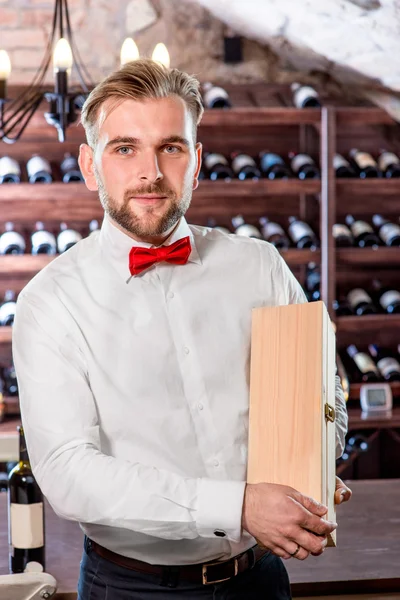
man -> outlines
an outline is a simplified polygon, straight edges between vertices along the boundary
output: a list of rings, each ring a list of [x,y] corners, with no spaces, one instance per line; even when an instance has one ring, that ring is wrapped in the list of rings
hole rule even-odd
[[[138,60],[125,66],[102,81],[88,97],[81,115],[88,142],[80,147],[80,165],[88,189],[98,192],[105,214],[102,228],[56,259],[29,283],[19,297],[13,337],[14,359],[19,381],[22,417],[33,472],[44,494],[59,516],[78,521],[86,536],[79,583],[79,600],[158,598],[290,598],[289,582],[281,558],[304,559],[325,549],[326,537],[337,525],[325,520],[326,508],[289,487],[263,483],[246,486],[249,362],[251,310],[257,306],[305,302],[304,292],[272,245],[188,224],[184,217],[198,183],[202,149],[195,136],[203,112],[197,80],[175,69],[169,70],[150,60]],[[347,422],[343,394],[337,385],[337,456],[342,452]],[[347,499],[351,493],[341,482],[338,489]]]

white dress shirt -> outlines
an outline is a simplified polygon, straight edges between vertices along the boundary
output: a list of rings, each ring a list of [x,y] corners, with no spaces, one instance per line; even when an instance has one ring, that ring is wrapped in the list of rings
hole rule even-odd
[[[168,245],[189,234],[193,250],[186,266],[162,262],[136,276],[129,275],[128,254],[133,245],[151,248],[151,244],[137,243],[113,225],[106,215],[102,227],[50,263],[33,278],[19,295],[13,333],[13,356],[19,384],[21,412],[32,469],[39,485],[58,516],[78,521],[83,531],[93,540],[115,552],[153,564],[181,565],[228,559],[255,545],[255,539],[240,528],[247,464],[251,314],[254,307],[306,302],[305,294],[277,250],[269,243],[190,224],[183,217],[168,239]],[[337,457],[342,453],[348,417],[339,382],[336,396]]]

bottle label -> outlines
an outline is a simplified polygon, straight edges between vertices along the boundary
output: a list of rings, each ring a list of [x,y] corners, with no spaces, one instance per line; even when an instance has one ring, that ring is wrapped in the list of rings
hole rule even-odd
[[[339,236],[352,237],[350,229],[344,224],[334,224],[333,227],[333,236],[336,240]]]
[[[396,290],[390,290],[384,293],[383,293],[379,300],[381,305],[385,310],[393,303],[400,302],[400,292]]]
[[[262,239],[262,237],[260,231],[255,227],[251,225],[247,224],[243,224],[238,227],[235,232],[237,235],[249,237],[255,237],[261,239]]]
[[[13,301],[9,301],[11,302],[6,302],[0,306],[0,323],[4,322],[6,318],[10,316],[11,315],[15,315],[16,309],[16,303]]]
[[[360,288],[355,288],[349,292],[347,298],[350,305],[354,308],[361,303],[365,302],[368,303],[372,303],[372,299],[371,298],[366,291]]]
[[[379,373],[377,368],[371,357],[370,357],[365,353],[359,352],[354,355],[353,359],[359,369],[362,373],[366,373],[371,371],[375,373],[379,376]]]
[[[229,96],[227,92],[223,88],[215,86],[204,92],[203,98],[204,104],[208,107],[212,106],[212,105],[217,99],[221,99],[225,100],[229,103]]]
[[[231,165],[234,172],[237,174],[241,171],[241,169],[247,166],[256,167],[257,169],[257,166],[255,162],[251,156],[243,154],[240,154],[234,158]]]
[[[290,233],[293,240],[297,242],[305,236],[309,235],[313,237],[315,236],[311,228],[306,222],[297,221],[290,224],[288,229]]]
[[[355,237],[359,237],[358,236],[368,232],[369,233],[373,233],[373,229],[367,222],[359,220],[355,221],[351,225],[351,230],[354,236]]]
[[[6,175],[15,175],[19,177],[21,175],[21,171],[18,163],[15,159],[5,156],[0,159],[0,176],[3,177]]]
[[[227,159],[222,154],[212,153],[213,154],[209,154],[204,160],[204,163],[207,169],[210,170],[216,165],[218,164],[222,164],[228,166],[229,166]]]
[[[391,240],[395,237],[400,236],[400,226],[394,223],[386,223],[381,228],[380,227],[379,234],[383,241],[387,244],[389,244]]]
[[[30,504],[22,504],[10,503],[10,543],[14,548],[27,549],[39,548],[44,546],[43,502]]]
[[[80,241],[82,237],[79,232],[72,230],[67,229],[61,232],[58,236],[57,242],[58,244],[58,250],[60,253],[64,252],[67,246],[72,243],[76,243]]]
[[[372,155],[366,152],[357,152],[355,153],[354,153],[353,157],[360,169],[363,169],[369,166],[377,168],[377,164]]]
[[[77,170],[78,172],[79,168],[78,163],[75,157],[71,156],[69,156],[64,159],[60,166],[61,171],[65,173],[73,170]]]
[[[22,235],[14,231],[7,231],[0,236],[0,254],[4,254],[7,248],[12,245],[19,246],[24,252],[26,246],[25,241]]]
[[[284,236],[285,234],[283,229],[279,224],[272,222],[268,222],[263,226],[262,231],[264,237],[267,241],[271,236],[276,235],[280,235]]]
[[[28,161],[26,166],[29,178],[30,177],[41,171],[47,172],[50,176],[52,174],[50,163],[45,159],[39,156],[34,156]]]
[[[343,156],[339,154],[335,154],[333,161],[333,166],[335,170],[336,170],[341,167],[350,167],[350,165],[349,163]]]
[[[293,97],[295,106],[298,108],[302,108],[303,102],[310,98],[318,98],[318,94],[316,90],[309,86],[300,86],[295,92]]]
[[[262,156],[261,161],[263,169],[266,170],[270,168],[275,165],[280,165],[285,166],[285,162],[284,161],[279,155],[272,153],[267,153]]]
[[[385,357],[378,361],[377,365],[380,371],[383,376],[384,377],[388,376],[390,373],[395,372],[399,372],[400,374],[400,364],[395,358],[391,357]]]
[[[56,246],[56,240],[54,235],[47,231],[43,231],[41,230],[33,233],[31,238],[32,240],[32,247],[38,248],[37,247],[45,244],[49,244],[51,246],[55,248]]]
[[[400,160],[398,156],[395,154],[391,152],[383,152],[380,156],[378,162],[379,169],[385,172],[387,168],[393,164],[400,164]]]
[[[313,165],[315,164],[313,160],[309,155],[305,154],[298,154],[292,159],[291,163],[291,167],[293,171],[293,172],[297,174],[302,167],[306,165]]]

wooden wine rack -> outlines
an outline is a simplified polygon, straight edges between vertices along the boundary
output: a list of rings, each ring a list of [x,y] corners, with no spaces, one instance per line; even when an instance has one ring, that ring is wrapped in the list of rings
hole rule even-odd
[[[377,249],[336,248],[332,234],[332,227],[335,222],[343,222],[347,212],[369,220],[376,211],[396,220],[400,214],[400,180],[372,179],[336,179],[332,165],[335,152],[347,154],[352,147],[374,152],[383,147],[400,152],[399,126],[382,110],[373,106],[353,106],[343,98],[323,98],[324,108],[297,110],[290,105],[287,85],[226,86],[236,108],[206,111],[199,129],[199,138],[205,149],[228,154],[237,149],[254,155],[268,149],[286,156],[289,151],[307,152],[320,162],[321,180],[254,181],[211,182],[203,179],[194,195],[187,216],[189,223],[204,224],[211,215],[221,224],[230,227],[233,215],[242,214],[248,223],[258,224],[258,219],[263,213],[287,226],[288,216],[295,214],[308,221],[320,233],[321,249],[317,251],[290,249],[281,254],[303,284],[307,262],[316,262],[321,264],[321,294],[333,320],[337,322],[337,343],[339,350],[352,341],[364,346],[370,342],[397,346],[400,317],[387,315],[335,318],[332,307],[337,285],[345,291],[356,285],[369,285],[373,271],[384,282],[399,286],[400,249],[381,247]],[[36,220],[43,220],[49,228],[65,221],[74,226],[86,227],[91,219],[102,219],[103,212],[96,193],[91,192],[81,183],[28,184],[25,175],[22,184],[0,185],[0,227],[9,219],[31,232]],[[57,141],[55,132],[40,113],[34,116],[21,141],[14,145],[2,147],[2,153],[15,157],[23,166],[34,152],[50,158],[56,175],[65,151],[77,154],[79,145],[85,138],[81,125],[72,125],[67,132],[67,140],[63,145]],[[0,257],[0,295],[9,287],[19,292],[38,271],[51,261],[52,257],[27,255]],[[0,331],[0,361],[4,364],[11,361],[11,328],[3,327]],[[353,384],[349,395],[352,401],[358,397],[360,385]],[[350,413],[350,421],[358,422],[360,410]],[[400,396],[400,385],[394,384],[392,388],[395,395]]]

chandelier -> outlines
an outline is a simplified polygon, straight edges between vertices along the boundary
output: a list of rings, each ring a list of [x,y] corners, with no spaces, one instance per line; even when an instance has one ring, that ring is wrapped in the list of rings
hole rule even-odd
[[[75,43],[71,26],[67,0],[55,0],[55,5],[51,32],[42,62],[29,86],[15,99],[7,99],[7,81],[11,72],[11,64],[6,50],[0,50],[0,140],[10,144],[17,142],[20,138],[31,119],[43,100],[48,101],[48,110],[44,115],[47,122],[56,128],[59,142],[64,142],[66,138],[66,128],[77,119],[77,111],[81,109],[86,98],[94,85],[86,68],[82,61]],[[132,38],[127,38],[121,49],[121,65],[140,57],[137,47]],[[153,54],[152,58],[169,66],[169,53],[163,44],[157,44]],[[45,91],[43,82],[52,60],[55,79],[53,91]],[[79,81],[79,86],[71,89],[68,83],[73,65],[76,71]]]

